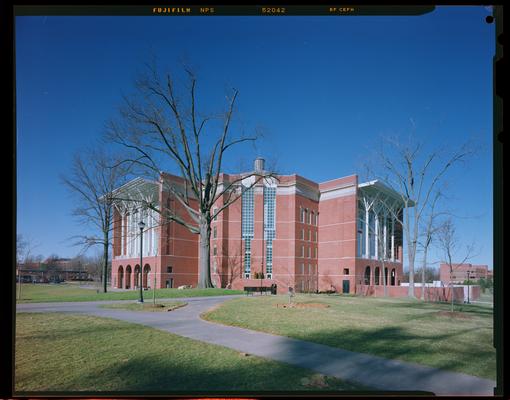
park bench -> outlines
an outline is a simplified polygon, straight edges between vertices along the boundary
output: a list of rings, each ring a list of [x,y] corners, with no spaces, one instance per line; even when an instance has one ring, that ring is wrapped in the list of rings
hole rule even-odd
[[[272,294],[276,294],[276,285],[271,285],[273,286],[245,286],[244,289],[246,295],[250,294],[251,292],[252,296],[254,292],[256,292],[267,294],[268,292]]]

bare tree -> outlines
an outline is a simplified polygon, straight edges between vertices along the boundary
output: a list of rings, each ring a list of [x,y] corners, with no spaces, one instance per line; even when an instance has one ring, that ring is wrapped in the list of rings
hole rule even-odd
[[[449,267],[450,273],[450,280],[449,285],[451,289],[451,311],[454,312],[454,295],[452,278],[454,266],[465,263],[466,261],[474,256],[474,243],[468,245],[463,249],[458,239],[454,223],[451,217],[445,220],[442,225],[438,228],[437,235],[439,247],[442,250],[445,261]],[[460,261],[454,262],[455,259],[459,260],[459,257],[463,257]]]
[[[441,197],[441,191],[437,190],[434,194],[431,202],[429,206],[428,214],[426,216],[425,226],[423,232],[423,241],[418,243],[421,244],[423,254],[421,272],[421,280],[422,284],[421,295],[421,300],[425,300],[425,284],[426,280],[425,277],[427,269],[427,263],[428,251],[434,237],[437,233],[438,227],[436,222],[438,217],[443,214],[436,211],[436,206],[438,201]]]
[[[21,299],[22,287],[22,271],[21,264],[25,264],[31,261],[32,257],[32,252],[38,245],[34,243],[31,239],[25,237],[21,234],[17,234],[16,243],[16,263],[18,279],[18,300]]]
[[[142,208],[154,210],[161,215],[163,221],[173,221],[184,226],[191,232],[199,235],[199,278],[198,287],[205,288],[213,287],[210,268],[210,249],[211,221],[226,208],[239,199],[244,191],[273,175],[266,171],[255,171],[230,181],[224,181],[221,175],[225,152],[237,145],[248,142],[255,142],[260,135],[256,132],[254,134],[231,137],[230,132],[237,99],[239,92],[234,88],[228,97],[226,111],[216,114],[202,115],[198,110],[196,97],[197,79],[189,69],[185,68],[188,86],[185,100],[180,97],[172,76],[168,74],[162,79],[154,65],[148,65],[148,72],[136,82],[137,94],[131,98],[124,97],[125,104],[118,119],[110,121],[107,125],[107,138],[131,151],[131,157],[125,158],[123,162],[141,167],[149,174],[156,177],[166,191],[170,192],[186,212],[185,216],[166,206],[143,198],[120,198],[121,201],[136,201]],[[184,190],[164,179],[161,166],[166,163],[176,166],[183,180]],[[243,184],[248,178],[253,178],[247,186]],[[213,205],[219,204],[218,208],[213,213]],[[217,134],[211,136],[211,131],[217,130]]]
[[[111,233],[114,221],[113,213],[114,199],[112,194],[115,189],[124,183],[127,177],[127,169],[120,165],[118,158],[97,147],[84,152],[80,152],[75,155],[69,173],[61,176],[61,181],[77,199],[77,205],[72,214],[77,218],[79,222],[93,229],[95,233],[90,235],[74,235],[75,245],[82,246],[82,253],[94,246],[102,246],[103,262],[102,272],[103,280],[103,292],[107,292],[109,249],[112,240]]]
[[[407,246],[409,277],[409,297],[414,297],[414,274],[420,229],[424,216],[424,212],[433,200],[434,191],[448,171],[456,164],[463,162],[474,153],[471,145],[464,144],[444,158],[442,149],[434,149],[427,152],[422,143],[418,142],[411,136],[407,144],[403,143],[397,139],[383,138],[380,148],[375,153],[373,159],[376,165],[367,165],[368,170],[379,180],[397,192],[401,196],[404,206],[402,216],[398,217],[398,221],[402,225]]]

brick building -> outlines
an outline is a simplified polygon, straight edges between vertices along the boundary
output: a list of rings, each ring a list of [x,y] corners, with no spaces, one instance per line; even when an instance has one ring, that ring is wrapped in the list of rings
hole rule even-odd
[[[399,286],[402,273],[402,227],[381,204],[389,204],[402,215],[402,202],[398,194],[377,181],[359,183],[356,175],[317,183],[295,174],[266,178],[256,183],[250,173],[240,175],[220,174],[220,186],[238,182],[240,198],[211,221],[211,273],[215,286],[241,289],[245,286],[278,285],[278,293],[285,293],[290,286],[299,291],[334,291],[354,294],[362,286],[382,286],[385,278],[388,286]],[[176,222],[164,222],[156,212],[138,210],[134,202],[119,202],[114,211],[114,236],[112,270],[112,286],[120,288],[134,289],[139,286],[140,258],[140,237],[138,225],[141,214],[144,222],[142,283],[144,287],[176,287],[182,285],[196,286],[198,279],[198,236]],[[163,181],[185,191],[183,178],[162,173],[160,183],[137,178],[117,190],[118,197],[131,194],[149,199],[155,204],[162,204],[190,220],[181,203],[164,188]],[[264,170],[264,159],[255,160],[254,170],[260,172]],[[224,198],[219,198],[213,213],[223,204]]]
[[[486,279],[492,276],[492,271],[488,269],[488,265],[477,265],[468,263],[460,264],[452,264],[452,272],[450,272],[450,266],[445,263],[440,263],[440,281],[446,284],[449,284],[451,280],[454,283],[462,283],[467,280],[476,281],[482,278]]]

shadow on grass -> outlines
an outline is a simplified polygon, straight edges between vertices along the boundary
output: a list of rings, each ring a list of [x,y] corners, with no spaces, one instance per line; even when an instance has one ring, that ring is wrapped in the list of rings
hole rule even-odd
[[[363,386],[341,381],[335,378],[326,377],[327,386],[319,392],[318,388],[302,386],[296,387],[295,383],[297,374],[305,374],[311,372],[297,367],[289,367],[284,364],[274,363],[266,368],[260,368],[260,361],[247,361],[240,355],[240,362],[233,366],[200,364],[192,360],[188,362],[181,360],[173,361],[170,354],[168,360],[161,357],[150,355],[142,357],[135,357],[128,360],[120,360],[112,367],[105,370],[80,374],[73,380],[67,383],[63,389],[58,391],[32,392],[17,392],[18,395],[28,393],[61,394],[65,392],[82,394],[87,393],[143,394],[158,395],[170,394],[174,395],[185,394],[232,394],[281,393],[292,392],[293,394],[304,393],[308,394],[316,392],[325,393],[374,393],[370,388]]]
[[[427,309],[438,311],[449,311],[451,307],[451,303],[439,302],[419,302],[391,302],[385,303],[384,307],[393,308]],[[454,312],[462,312],[474,314],[482,316],[493,316],[493,309],[482,305],[470,304],[458,304],[454,304]]]
[[[461,351],[453,350],[449,354],[447,345],[442,353],[437,347],[438,342],[456,342],[460,336],[483,329],[479,327],[472,327],[447,333],[427,335],[419,335],[411,334],[398,327],[385,327],[371,330],[361,329],[324,330],[316,333],[299,335],[300,340],[308,341],[359,353],[374,355],[387,359],[400,360],[443,370],[464,373],[474,375],[490,379],[495,379],[495,353],[492,349],[482,350],[478,347],[467,344]],[[300,351],[291,344],[285,350],[291,353]],[[362,371],[364,366],[360,366]]]

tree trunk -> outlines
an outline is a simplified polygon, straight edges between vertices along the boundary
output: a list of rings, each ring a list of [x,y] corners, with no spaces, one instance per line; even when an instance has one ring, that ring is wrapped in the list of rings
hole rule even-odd
[[[405,220],[408,221],[406,225],[407,225],[405,229],[405,234],[407,242],[408,252],[408,258],[409,266],[408,264],[409,274],[409,278],[408,297],[413,298],[415,297],[414,292],[414,266],[415,258],[416,242],[411,240],[411,235],[409,223],[410,220],[409,209],[407,206],[405,209]],[[402,261],[404,260],[403,254],[401,257]]]
[[[414,290],[414,256],[409,255],[409,282],[408,297],[413,298],[415,297]]]
[[[211,230],[210,221],[207,217],[203,217],[200,223],[200,232],[199,263],[199,275],[198,288],[213,288],[211,277],[210,268],[210,242]]]
[[[425,247],[424,252],[423,258],[422,273],[422,281],[421,300],[424,301],[425,299],[425,270],[427,263],[427,257],[428,247]]]
[[[108,268],[108,234],[104,234],[103,253],[104,251],[103,260],[103,292],[107,294]]]

